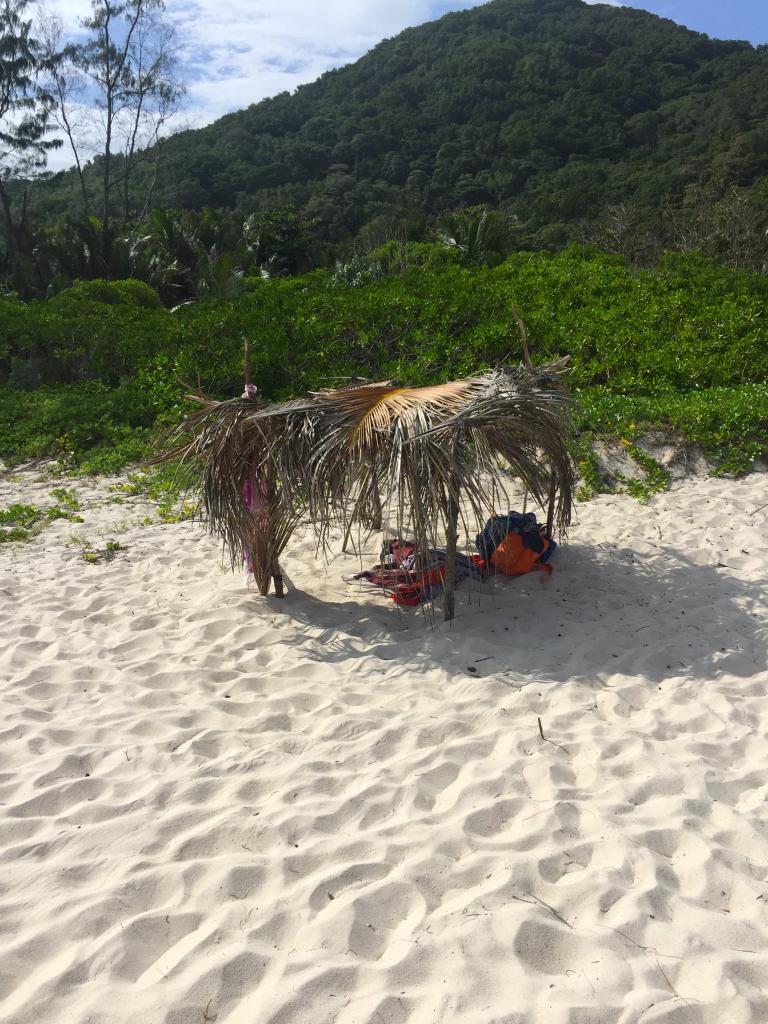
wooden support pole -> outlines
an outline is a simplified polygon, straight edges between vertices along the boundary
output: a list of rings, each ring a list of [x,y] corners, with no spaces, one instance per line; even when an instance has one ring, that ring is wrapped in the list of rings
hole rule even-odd
[[[279,563],[277,559],[273,559],[271,566],[271,577],[274,583],[275,593],[276,597],[280,599],[284,598],[284,582]]]
[[[244,380],[246,388],[253,383],[252,378],[252,367],[249,342],[244,336],[243,341],[243,358]]]
[[[458,526],[459,508],[457,503],[452,497],[448,502],[447,516],[446,561],[444,583],[444,621],[452,621],[455,614],[455,594],[456,558],[458,535]]]
[[[531,360],[527,332],[524,322],[514,302],[510,302],[513,314],[517,323],[525,362],[528,369],[532,369],[533,364]]]
[[[342,553],[346,554],[348,551],[348,546],[351,539],[351,535],[354,524],[354,519],[351,517],[345,533],[342,546]],[[353,553],[357,555],[357,553],[353,546]]]
[[[271,565],[263,567],[263,572],[260,587],[260,594],[265,597],[268,596],[272,580],[271,569]]]
[[[547,536],[551,538],[553,529],[557,489],[556,486],[556,478],[554,470],[554,466],[550,463],[550,480],[547,525]]]
[[[383,512],[380,493],[376,489],[374,492],[374,500],[371,525],[371,531],[378,532],[382,530],[383,518]]]

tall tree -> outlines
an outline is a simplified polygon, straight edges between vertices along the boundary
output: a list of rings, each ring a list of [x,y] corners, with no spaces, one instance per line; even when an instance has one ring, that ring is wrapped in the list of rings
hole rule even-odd
[[[155,163],[155,175],[163,140],[182,97],[173,27],[165,17],[164,0],[92,0],[92,14],[81,23],[87,34],[84,42],[62,48],[63,61],[57,64],[51,80],[51,91],[55,97],[57,122],[69,141],[79,178],[83,213],[88,217],[95,209],[100,218],[93,228],[101,233],[101,250],[108,264],[110,242],[115,224],[126,225],[134,216],[143,217],[149,205],[154,184],[154,173],[140,196],[134,193],[136,170],[144,162]],[[62,27],[52,19],[48,22],[47,49],[55,55]],[[96,196],[91,197],[87,164],[92,158],[100,178]]]
[[[50,116],[52,97],[42,84],[42,76],[47,66],[45,55],[39,43],[32,35],[32,19],[26,17],[30,0],[0,0],[0,203],[2,207],[8,256],[12,267],[16,289],[22,297],[27,296],[31,234],[28,218],[29,183],[45,168],[48,152],[61,144],[60,140],[46,137],[51,127]]]

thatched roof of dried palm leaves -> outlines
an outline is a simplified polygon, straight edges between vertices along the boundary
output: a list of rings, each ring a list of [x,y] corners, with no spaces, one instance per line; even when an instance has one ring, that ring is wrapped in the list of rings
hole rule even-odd
[[[503,471],[511,471],[543,508],[552,499],[554,516],[561,531],[569,524],[572,502],[573,472],[567,444],[571,426],[571,402],[564,380],[564,363],[545,366],[503,368],[458,381],[422,388],[401,387],[385,382],[312,393],[304,399],[266,406],[247,398],[218,403],[193,395],[202,407],[185,423],[186,440],[171,454],[198,462],[201,472],[202,505],[211,530],[226,542],[235,564],[254,529],[253,515],[243,503],[243,481],[249,473],[260,483],[272,506],[269,529],[276,533],[269,554],[277,558],[298,522],[304,519],[315,525],[321,545],[327,541],[331,528],[370,523],[382,507],[391,529],[413,537],[419,548],[437,547],[456,525],[456,519],[470,517],[480,524],[500,507]]]

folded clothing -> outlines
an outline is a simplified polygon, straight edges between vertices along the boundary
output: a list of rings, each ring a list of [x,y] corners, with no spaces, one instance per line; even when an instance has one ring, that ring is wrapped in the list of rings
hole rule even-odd
[[[429,549],[419,552],[414,543],[397,538],[387,544],[383,562],[371,569],[352,575],[351,580],[364,580],[388,592],[392,600],[399,605],[414,606],[433,599],[443,590],[447,553],[444,549]],[[456,585],[468,578],[483,578],[485,563],[478,555],[469,556],[457,551],[456,556],[455,581]]]

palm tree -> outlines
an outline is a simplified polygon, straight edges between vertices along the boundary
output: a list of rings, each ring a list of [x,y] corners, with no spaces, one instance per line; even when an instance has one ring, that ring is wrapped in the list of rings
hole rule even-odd
[[[45,239],[41,246],[44,255],[49,264],[49,276],[52,270],[61,283],[98,278],[116,280],[134,276],[130,252],[129,241],[118,226],[109,226],[105,229],[100,220],[94,216],[82,216],[75,218],[69,218],[47,231]]]
[[[134,239],[131,250],[135,275],[149,282],[167,299],[182,303],[205,297],[228,298],[240,292],[244,273],[239,251],[242,240],[234,234],[229,223],[221,215],[207,209],[201,213],[152,210],[150,217],[150,231]]]
[[[443,215],[439,222],[438,236],[443,245],[459,250],[467,260],[477,264],[498,263],[509,253],[511,245],[511,232],[509,223],[502,214],[496,211],[490,211],[485,207],[472,207],[465,210]]]

